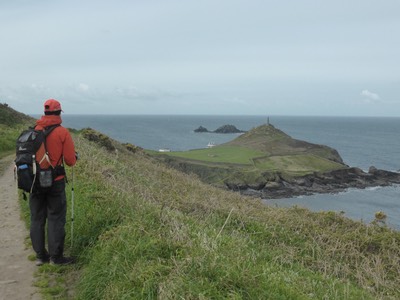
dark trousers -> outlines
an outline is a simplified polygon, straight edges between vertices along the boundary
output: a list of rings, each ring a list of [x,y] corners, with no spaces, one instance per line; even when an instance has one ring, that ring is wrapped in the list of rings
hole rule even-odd
[[[49,256],[53,258],[63,257],[65,235],[66,211],[65,179],[62,179],[54,182],[51,188],[45,191],[35,192],[30,195],[30,204],[31,220],[30,235],[33,248],[36,253],[38,258],[46,258]],[[47,232],[48,242],[48,253],[45,246],[45,232],[46,218],[48,228]]]

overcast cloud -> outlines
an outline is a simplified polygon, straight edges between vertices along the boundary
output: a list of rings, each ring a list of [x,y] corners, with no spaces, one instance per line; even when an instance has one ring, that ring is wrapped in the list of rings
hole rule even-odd
[[[60,99],[65,113],[136,114],[242,114],[299,115],[400,116],[400,1],[344,0],[327,1],[309,0],[292,1],[248,0],[194,0],[100,1],[0,0],[0,100],[25,113],[41,113],[43,102],[49,98]]]

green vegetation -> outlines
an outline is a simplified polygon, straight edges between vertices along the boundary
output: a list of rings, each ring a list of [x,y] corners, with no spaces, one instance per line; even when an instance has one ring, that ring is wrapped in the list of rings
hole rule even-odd
[[[22,125],[15,125],[11,127],[0,124],[0,134],[1,138],[0,149],[0,158],[2,158],[8,155],[15,153],[16,141],[18,137],[21,132],[26,126]]]
[[[298,155],[277,155],[273,156],[254,159],[256,166],[261,170],[267,170],[277,172],[284,170],[285,173],[296,175],[303,175],[317,171],[322,172],[338,169],[344,167],[337,163],[327,159],[311,154],[300,154]]]
[[[18,136],[18,130],[15,128],[11,128],[7,126],[3,125],[0,124],[0,134],[1,138],[0,149],[0,158],[2,158],[10,154],[11,154],[13,150],[15,153],[15,142]]]
[[[12,154],[15,153],[16,140],[21,132],[27,125],[33,123],[34,119],[18,112],[9,107],[7,104],[0,104],[0,159]],[[0,162],[0,175],[4,170],[5,166]]]
[[[32,122],[33,118],[17,111],[8,106],[6,103],[2,104],[0,102],[0,124],[2,124],[11,127],[21,124],[25,124],[29,122]]]
[[[94,130],[73,133],[80,160],[72,173],[72,168],[67,169],[70,182],[67,187],[68,209],[66,231],[66,253],[78,256],[78,265],[64,267],[45,265],[38,268],[35,284],[42,292],[45,299],[398,299],[400,279],[400,233],[387,228],[380,219],[369,225],[354,221],[334,212],[314,213],[302,208],[278,208],[266,206],[256,199],[248,198],[204,184],[194,176],[183,174],[160,163],[141,149],[130,144],[122,145]],[[265,154],[249,163],[247,159],[235,158],[233,151],[219,172],[234,172],[231,166],[242,164],[250,174],[255,165],[272,164],[268,159],[278,159]],[[74,183],[75,216],[73,246],[71,241],[70,220],[72,178]],[[29,226],[29,202],[21,200],[22,214]],[[259,154],[260,149],[244,150],[248,158]],[[281,165],[293,156],[282,156]],[[304,154],[303,160],[311,159]],[[218,168],[218,162],[211,161]]]
[[[222,146],[205,149],[194,150],[182,152],[172,152],[168,153],[169,156],[173,156],[187,159],[215,163],[239,164],[248,165],[253,165],[253,158],[266,155],[263,152],[256,150],[239,146],[223,146]]]
[[[116,149],[113,144],[110,138],[107,136],[90,128],[84,128],[86,129],[82,129],[82,134],[87,140],[92,141],[96,143],[110,151],[114,151]]]
[[[259,200],[243,197],[238,194],[211,187],[190,176],[168,168],[141,151],[133,153],[123,146],[110,139],[116,150],[110,151],[97,139],[90,141],[81,135],[74,136],[81,159],[75,169],[75,216],[73,248],[70,250],[71,240],[68,220],[66,246],[71,253],[79,258],[79,265],[61,269],[41,266],[37,286],[43,286],[46,294],[58,298],[91,299],[395,299],[400,297],[398,287],[400,283],[400,234],[380,225],[362,225],[333,212],[315,213],[296,207],[288,209],[264,206]],[[69,168],[70,182],[73,176]]]
[[[147,152],[151,155],[181,171],[197,174],[204,181],[219,186],[227,184],[246,185],[257,185],[273,179],[277,173],[290,176],[300,176],[316,172],[324,172],[339,169],[346,167],[336,150],[326,146],[313,144],[293,139],[272,125],[264,125],[253,129],[228,143],[211,148],[179,152],[160,153],[153,151]]]

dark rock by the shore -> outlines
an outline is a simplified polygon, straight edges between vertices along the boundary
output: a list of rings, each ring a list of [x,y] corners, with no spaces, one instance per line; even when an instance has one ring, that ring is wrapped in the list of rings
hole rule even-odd
[[[214,133],[241,133],[246,132],[238,129],[233,125],[223,125],[214,131]]]
[[[196,132],[201,133],[204,132],[209,132],[208,129],[202,126],[199,126],[198,128],[193,131]]]
[[[202,126],[201,126],[194,130],[194,132],[199,133],[207,132],[212,133],[220,133],[224,134],[235,133],[241,133],[246,132],[236,128],[234,125],[223,125],[214,131],[210,131],[206,128]]]
[[[230,189],[239,191],[243,194],[260,197],[264,199],[272,199],[289,198],[297,196],[306,195],[326,193],[337,193],[350,188],[364,188],[376,186],[388,186],[394,184],[400,184],[400,173],[377,169],[371,166],[367,173],[358,168],[353,167],[344,169],[331,171],[324,173],[317,173],[306,175],[301,177],[285,178],[284,176],[278,175],[273,181],[269,181],[264,184],[252,185],[238,185],[226,183],[226,186]]]

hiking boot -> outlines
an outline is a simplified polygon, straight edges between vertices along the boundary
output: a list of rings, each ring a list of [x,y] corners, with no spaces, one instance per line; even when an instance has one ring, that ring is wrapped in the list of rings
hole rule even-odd
[[[45,258],[37,258],[35,262],[36,266],[41,266],[46,263],[49,263],[49,258],[47,257]]]
[[[50,258],[50,264],[53,265],[69,265],[75,263],[75,259],[72,257],[59,257],[55,258]]]

